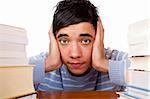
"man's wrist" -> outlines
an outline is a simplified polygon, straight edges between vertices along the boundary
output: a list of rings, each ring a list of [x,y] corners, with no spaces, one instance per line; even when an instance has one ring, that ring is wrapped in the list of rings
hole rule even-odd
[[[50,68],[49,63],[50,65],[50,63],[49,59],[50,61],[49,57],[49,55],[45,60],[45,72],[51,71]]]
[[[108,60],[106,59],[101,59],[100,62],[100,66],[101,64],[100,69],[103,73],[104,72],[108,72]]]
[[[108,63],[109,63],[107,59],[100,59],[97,64],[93,64],[93,65],[95,68],[97,70],[101,72],[108,72],[109,68],[108,67]]]

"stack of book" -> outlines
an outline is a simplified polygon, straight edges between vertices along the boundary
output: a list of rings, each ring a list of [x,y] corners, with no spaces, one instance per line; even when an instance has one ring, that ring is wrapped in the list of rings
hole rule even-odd
[[[146,71],[150,71],[150,19],[144,19],[146,20],[142,20],[129,25],[128,40],[129,52],[129,56],[131,60],[131,65],[130,69],[137,69]]]
[[[27,59],[25,46],[27,45],[27,33],[25,29],[13,26],[6,25],[2,24],[0,24],[0,99],[9,98],[19,97],[20,96],[30,94],[35,92],[33,84],[33,65],[29,65]]]
[[[150,19],[146,19],[141,21],[140,21],[129,25],[128,41],[129,49],[129,57],[131,61],[131,65],[129,69],[128,69],[126,74],[127,78],[127,85],[126,83],[127,88],[126,92],[123,92],[123,95],[131,98],[142,99],[148,99],[150,96]]]

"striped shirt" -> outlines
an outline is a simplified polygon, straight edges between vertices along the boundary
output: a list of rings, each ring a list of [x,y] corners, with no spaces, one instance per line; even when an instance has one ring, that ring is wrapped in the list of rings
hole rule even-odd
[[[30,58],[30,64],[34,64],[36,65],[34,69],[34,74],[33,76],[36,90],[47,91],[83,91],[98,90],[102,90],[119,91],[124,90],[125,80],[124,76],[125,69],[129,66],[129,62],[127,53],[122,52],[115,50],[112,51],[108,49],[105,49],[105,53],[107,57],[109,60],[109,72],[107,73],[100,72],[96,70],[93,68],[85,75],[81,77],[77,77],[70,74],[67,68],[64,64],[58,69],[51,72],[44,74],[44,66],[45,58],[47,57],[47,53],[41,53],[40,55],[33,57]]]

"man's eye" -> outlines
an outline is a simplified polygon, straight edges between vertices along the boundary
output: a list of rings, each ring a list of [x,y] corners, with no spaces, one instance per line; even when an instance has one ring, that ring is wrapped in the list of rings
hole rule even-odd
[[[86,45],[87,44],[88,44],[92,41],[88,39],[85,40],[82,40],[81,43]]]
[[[66,45],[70,42],[67,40],[59,40],[59,41],[62,45]]]

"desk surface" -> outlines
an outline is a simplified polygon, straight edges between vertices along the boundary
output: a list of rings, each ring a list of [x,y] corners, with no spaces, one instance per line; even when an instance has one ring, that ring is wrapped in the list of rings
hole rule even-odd
[[[93,91],[79,92],[51,92],[39,91],[37,94],[37,98],[40,99],[116,99],[120,96],[114,92],[106,91]]]

